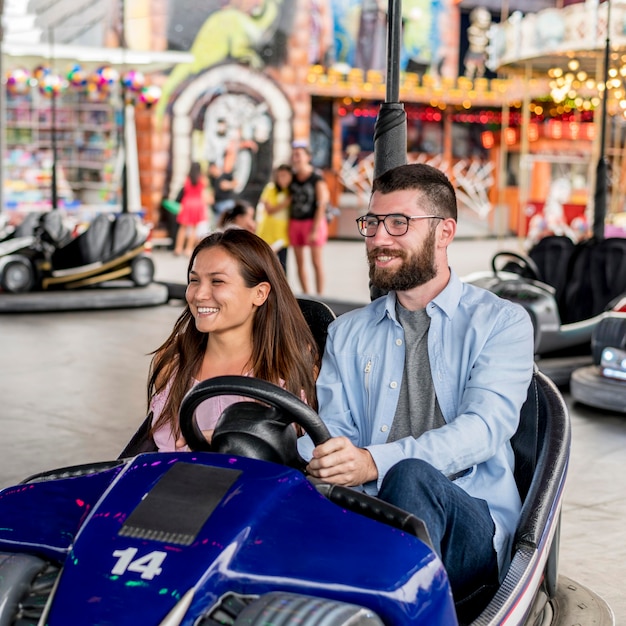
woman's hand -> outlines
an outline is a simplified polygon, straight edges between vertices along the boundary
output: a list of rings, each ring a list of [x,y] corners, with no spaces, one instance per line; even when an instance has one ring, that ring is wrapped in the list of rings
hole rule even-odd
[[[176,451],[183,451],[187,446],[185,439],[181,435],[176,441],[175,445]],[[214,431],[214,429],[209,430],[205,430],[201,432],[209,444],[211,443]]]

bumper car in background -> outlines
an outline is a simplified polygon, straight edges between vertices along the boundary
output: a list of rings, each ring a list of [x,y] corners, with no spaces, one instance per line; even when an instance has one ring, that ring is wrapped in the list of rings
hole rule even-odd
[[[588,406],[614,412],[626,413],[626,297],[615,306],[613,311],[602,320],[593,331],[591,342],[592,364],[575,369],[572,373],[570,383],[570,392],[573,399]]]
[[[591,341],[594,330],[626,293],[626,238],[591,239],[574,244],[567,236],[548,236],[538,242],[527,255],[504,251],[493,256],[491,272],[479,272],[464,277],[465,281],[484,287],[502,297],[519,303],[529,312],[535,331],[535,353],[539,368],[558,385],[568,385],[573,369],[591,364]]]
[[[149,236],[150,230],[136,215],[124,213],[116,217],[106,214],[98,214],[83,233],[73,236],[59,211],[54,210],[40,215],[30,234],[14,235],[0,243],[0,311],[48,310],[65,310],[79,308],[107,308],[107,301],[114,306],[137,306],[143,301],[147,304],[161,304],[167,300],[167,290],[160,285],[136,299],[129,287],[144,289],[152,285],[154,274],[154,262],[147,253],[150,247]],[[115,295],[110,287],[118,287]],[[108,296],[101,296],[106,291]]]

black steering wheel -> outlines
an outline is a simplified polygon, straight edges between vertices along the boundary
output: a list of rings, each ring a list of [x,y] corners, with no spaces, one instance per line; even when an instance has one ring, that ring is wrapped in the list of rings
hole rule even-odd
[[[316,446],[330,439],[330,433],[318,414],[310,407],[295,396],[281,387],[257,378],[233,375],[216,377],[200,382],[187,393],[180,406],[179,419],[181,432],[191,451],[212,451],[234,453],[281,462],[300,467],[307,464],[297,455],[295,430],[291,424],[295,422],[309,435]],[[207,441],[197,423],[194,413],[198,405],[212,396],[234,395],[247,397],[268,404],[271,409],[256,402],[239,402],[227,408],[219,419],[214,432],[212,445]],[[291,451],[280,448],[292,447]],[[234,444],[233,438],[239,438]]]
[[[502,251],[496,253],[492,258],[491,265],[495,276],[498,276],[499,272],[508,271],[518,274],[523,277],[539,281],[541,280],[541,272],[535,262],[530,257],[514,252],[506,251]],[[498,268],[496,261],[502,257],[514,259],[500,268]]]

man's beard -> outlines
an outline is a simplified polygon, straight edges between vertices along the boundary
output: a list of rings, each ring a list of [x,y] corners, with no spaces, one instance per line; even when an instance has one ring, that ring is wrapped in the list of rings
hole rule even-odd
[[[409,256],[405,250],[401,249],[375,248],[368,251],[369,275],[371,284],[383,291],[407,291],[424,284],[433,279],[437,272],[434,260],[435,238],[435,233],[431,233],[428,237],[419,251]],[[375,263],[375,258],[382,254],[401,258],[403,262],[397,269],[378,268]]]

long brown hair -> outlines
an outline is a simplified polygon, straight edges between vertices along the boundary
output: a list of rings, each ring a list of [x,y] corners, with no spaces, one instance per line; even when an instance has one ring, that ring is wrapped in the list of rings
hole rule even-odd
[[[267,300],[255,311],[252,334],[252,372],[255,377],[277,384],[283,379],[287,390],[298,397],[304,394],[308,404],[316,410],[315,378],[319,368],[319,356],[316,343],[276,255],[267,243],[254,234],[242,229],[230,229],[208,235],[198,243],[191,256],[187,272],[187,278],[199,251],[220,246],[237,261],[241,275],[247,287],[251,288],[262,282],[268,282],[271,287]],[[192,385],[192,379],[199,370],[208,341],[208,334],[197,330],[188,303],[177,320],[169,337],[153,354],[147,390],[149,403],[154,395],[164,389],[170,379],[171,386],[163,411],[153,426],[153,431],[170,422],[174,434],[178,436],[178,410],[183,398]]]

